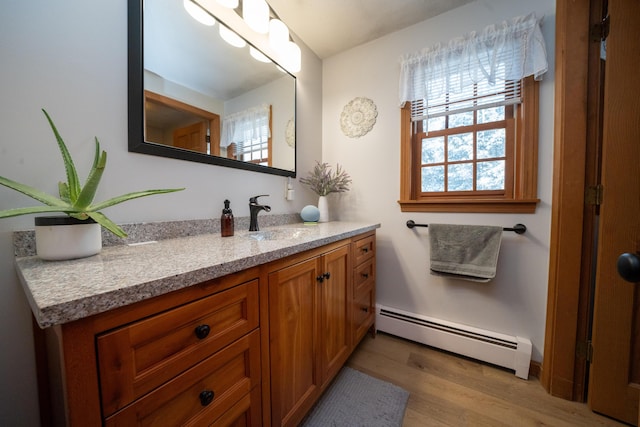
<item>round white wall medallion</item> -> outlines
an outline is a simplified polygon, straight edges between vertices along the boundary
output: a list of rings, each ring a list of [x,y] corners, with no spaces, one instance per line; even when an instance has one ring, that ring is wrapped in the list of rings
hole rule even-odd
[[[295,145],[295,122],[293,118],[291,118],[287,123],[285,131],[285,138],[286,142],[290,147],[294,147]]]
[[[376,122],[377,114],[377,107],[371,99],[361,97],[357,97],[350,101],[343,109],[340,119],[341,128],[343,133],[347,136],[353,138],[358,138],[368,133],[373,127]]]

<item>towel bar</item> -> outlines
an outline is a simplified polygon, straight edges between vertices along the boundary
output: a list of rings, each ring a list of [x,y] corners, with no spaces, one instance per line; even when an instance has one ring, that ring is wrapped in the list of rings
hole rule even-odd
[[[505,227],[504,226],[503,231],[512,231],[516,233],[517,234],[523,234],[527,231],[527,227],[523,224],[517,224],[512,227]],[[414,223],[416,222],[412,220],[408,220],[405,225],[409,228],[420,227],[428,227],[428,224],[420,224]]]

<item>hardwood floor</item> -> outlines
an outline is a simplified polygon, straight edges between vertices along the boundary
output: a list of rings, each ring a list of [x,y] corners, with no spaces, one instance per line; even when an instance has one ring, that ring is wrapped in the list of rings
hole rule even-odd
[[[367,335],[351,357],[346,365],[373,376],[400,386],[410,392],[403,427],[448,426],[460,427],[465,426],[623,426],[623,424],[591,412],[585,404],[568,401],[548,395],[535,377],[525,381],[516,377],[512,371],[454,355],[383,333],[378,333],[375,339]]]

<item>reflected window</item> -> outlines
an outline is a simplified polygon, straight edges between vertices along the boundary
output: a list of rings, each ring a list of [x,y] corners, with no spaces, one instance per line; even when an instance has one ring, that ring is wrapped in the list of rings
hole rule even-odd
[[[265,104],[260,106],[236,112],[225,117],[222,122],[222,134],[220,142],[220,150],[222,154],[226,151],[226,157],[250,163],[266,166],[271,166],[272,151],[271,146],[271,134],[272,106]]]

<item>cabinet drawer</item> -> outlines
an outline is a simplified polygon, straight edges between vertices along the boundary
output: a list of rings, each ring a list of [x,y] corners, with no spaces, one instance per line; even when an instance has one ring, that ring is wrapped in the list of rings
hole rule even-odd
[[[358,265],[365,261],[374,257],[375,255],[375,235],[374,235],[358,240],[353,243],[353,255],[354,265]]]
[[[370,285],[375,282],[375,258],[370,258],[370,259],[359,265],[354,268],[354,275],[353,279],[354,295],[361,293],[364,289]]]
[[[259,323],[258,280],[249,282],[98,336],[97,349],[103,413],[109,415],[179,374],[257,327]]]
[[[237,416],[229,415],[232,420],[239,418],[248,410],[246,397],[253,389],[260,393],[260,354],[259,331],[256,330],[203,361],[105,420],[105,426],[198,425],[209,425],[240,403],[240,407],[236,408]],[[242,410],[243,405],[246,409]]]
[[[375,290],[372,285],[370,288],[356,296],[353,302],[353,342],[355,346],[358,343],[366,333],[370,326],[374,323],[375,317]]]
[[[261,394],[260,387],[254,387],[252,391],[245,396],[228,410],[213,423],[208,425],[211,427],[262,427]]]

